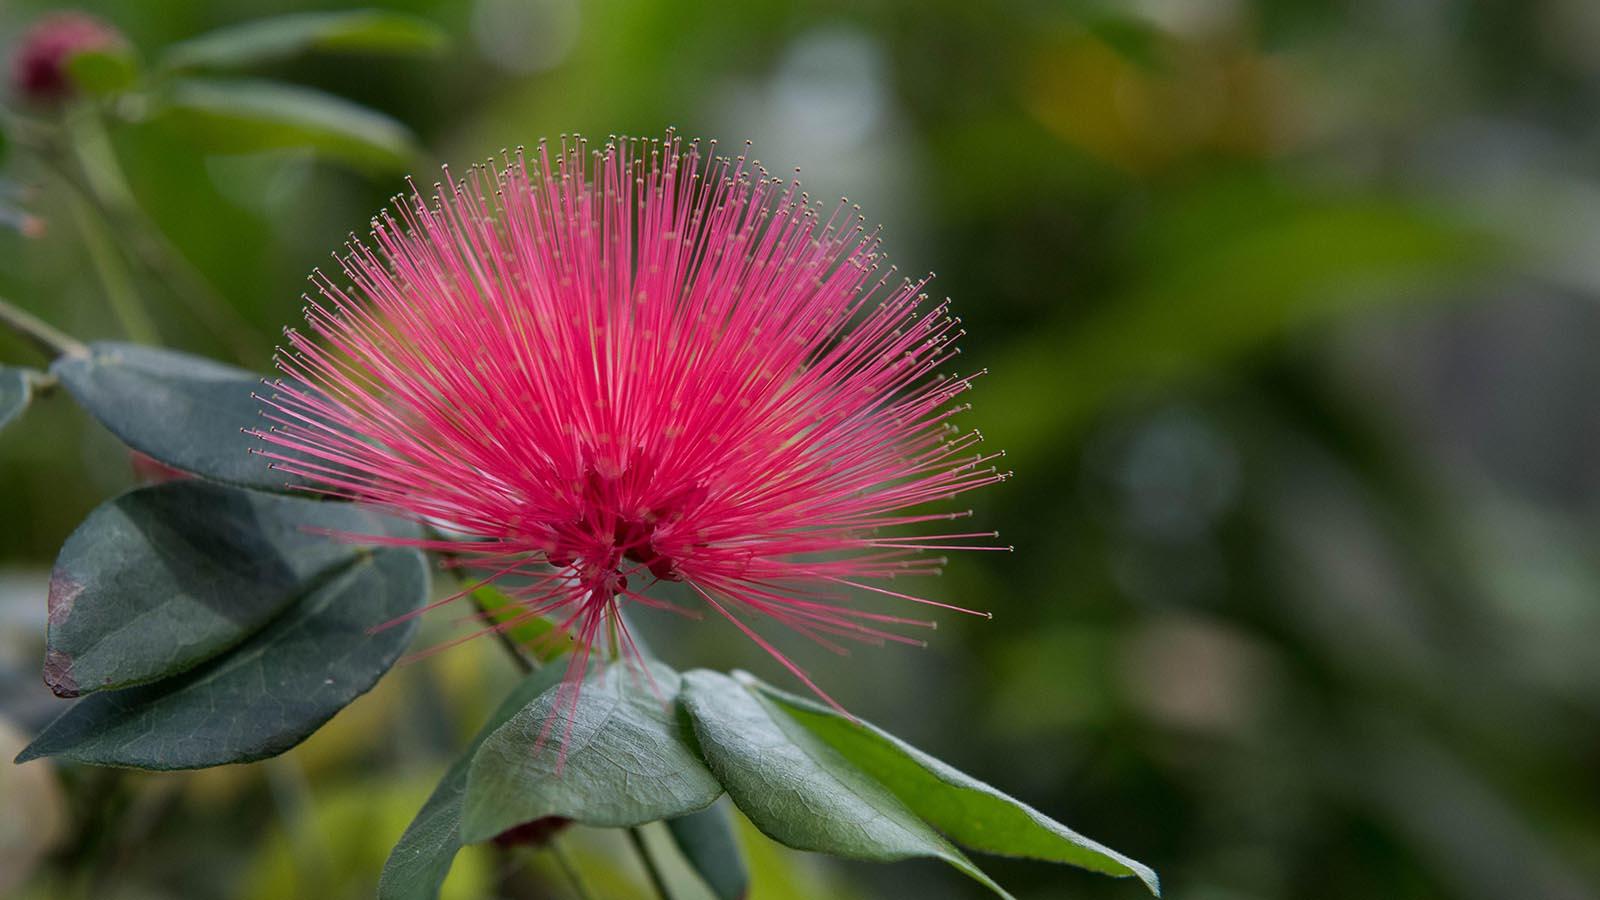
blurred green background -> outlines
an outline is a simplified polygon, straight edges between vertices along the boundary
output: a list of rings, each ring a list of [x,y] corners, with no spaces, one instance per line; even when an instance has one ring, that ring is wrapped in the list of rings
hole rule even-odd
[[[274,63],[254,73],[325,89],[387,113],[420,136],[416,159],[349,162],[304,149],[229,155],[203,153],[192,134],[134,114],[108,136],[146,220],[102,234],[114,255],[171,239],[167,272],[134,270],[130,281],[164,343],[261,367],[297,310],[305,276],[403,186],[402,178],[566,132],[747,138],[775,172],[797,165],[812,196],[847,195],[886,228],[888,250],[906,270],[932,270],[966,322],[965,363],[985,368],[968,421],[1009,452],[1017,477],[971,501],[1017,552],[960,557],[930,594],[995,612],[993,622],[948,617],[928,650],[876,649],[844,660],[796,647],[846,707],[1160,871],[1169,896],[1202,900],[1577,897],[1600,896],[1600,403],[1600,160],[1600,6],[1589,0],[1148,0],[1096,3],[415,0],[390,5],[435,22],[452,40],[439,54],[403,59],[321,54]],[[486,641],[399,670],[305,745],[275,762],[183,775],[137,776],[36,764],[0,767],[0,889],[31,897],[368,897],[385,854],[438,776],[512,677]],[[65,536],[95,504],[136,480],[125,451],[60,397],[45,397],[0,437],[0,742],[8,754],[60,708],[38,679],[48,566]],[[76,220],[71,198],[14,152],[5,173],[44,232],[0,232],[0,294],[84,339],[124,336],[89,259],[106,248]],[[978,897],[980,888],[934,863],[871,867],[794,854],[749,835],[759,897]],[[112,0],[89,4],[148,58],[173,42],[256,16],[338,5],[234,0]],[[784,684],[780,669],[724,626],[642,619],[650,644],[676,666],[746,667]],[[566,897],[546,856],[478,850],[462,855],[449,888],[458,896]],[[1032,862],[979,860],[1020,897],[1136,898],[1140,886]],[[631,896],[639,877],[605,832],[583,832],[570,840],[601,896]],[[53,4],[0,5],[0,47]],[[38,364],[28,347],[0,335],[0,361]],[[213,292],[232,312],[204,312]]]

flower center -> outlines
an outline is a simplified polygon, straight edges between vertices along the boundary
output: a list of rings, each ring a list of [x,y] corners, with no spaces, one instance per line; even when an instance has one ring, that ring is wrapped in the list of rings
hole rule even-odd
[[[613,476],[604,475],[592,467],[585,474],[580,515],[553,529],[554,539],[546,555],[551,566],[573,567],[581,580],[600,596],[608,598],[627,589],[629,575],[643,570],[662,582],[683,580],[675,560],[658,546],[660,526],[682,517],[684,504],[705,493],[701,490],[679,491],[658,502],[646,505],[627,495],[636,494],[639,486],[631,483],[628,470]]]

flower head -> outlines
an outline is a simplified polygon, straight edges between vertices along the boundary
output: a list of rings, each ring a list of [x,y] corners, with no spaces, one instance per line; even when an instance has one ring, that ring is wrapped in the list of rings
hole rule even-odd
[[[77,11],[66,11],[43,16],[25,32],[14,52],[10,84],[15,94],[28,100],[41,103],[57,102],[72,94],[74,86],[66,65],[74,54],[126,46],[126,40],[118,30],[97,17]]]
[[[634,652],[617,612],[626,603],[669,607],[646,590],[656,582],[682,582],[697,605],[734,623],[813,688],[811,680],[765,641],[747,620],[768,618],[842,652],[839,640],[920,642],[899,632],[933,622],[869,609],[873,596],[958,609],[890,587],[892,578],[937,572],[947,549],[992,549],[992,533],[967,533],[951,523],[967,515],[935,503],[1006,477],[979,448],[981,436],[951,423],[973,378],[944,373],[957,357],[960,322],[924,292],[929,278],[903,279],[881,257],[878,237],[844,201],[829,212],[811,204],[796,181],[772,177],[744,154],[733,160],[668,134],[665,140],[615,140],[594,151],[580,138],[487,163],[423,196],[415,187],[339,258],[344,280],[313,275],[319,298],[308,300],[309,335],[289,330],[262,437],[274,465],[334,494],[435,526],[438,539],[411,543],[441,552],[511,591],[527,616],[554,616],[579,644],[572,663],[578,672],[597,642],[622,655]]]

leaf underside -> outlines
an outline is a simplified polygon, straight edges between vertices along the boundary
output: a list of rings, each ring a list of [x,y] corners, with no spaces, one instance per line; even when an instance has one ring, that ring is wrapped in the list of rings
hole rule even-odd
[[[679,689],[679,675],[663,665],[651,662],[648,680],[632,666],[616,665],[600,669],[584,680],[575,710],[565,704],[571,695],[559,685],[549,689],[493,732],[477,750],[469,767],[461,830],[467,842],[486,840],[516,825],[547,816],[560,816],[588,825],[613,828],[639,825],[704,809],[721,795],[722,789],[693,748],[692,738],[672,702]]]
[[[705,758],[737,806],[762,832],[790,847],[868,861],[892,861],[923,857],[943,860],[1005,898],[1010,896],[891,792],[778,709],[724,674],[697,669],[684,675],[681,700],[690,717]]]
[[[819,703],[781,691],[739,673],[762,697],[779,705],[787,714],[845,758],[886,787],[921,818],[964,847],[992,854],[1030,858],[1069,864],[1116,877],[1138,877],[1153,894],[1160,895],[1159,880],[1154,870],[1079,834],[1021,802],[923,752],[870,724],[852,721]]]

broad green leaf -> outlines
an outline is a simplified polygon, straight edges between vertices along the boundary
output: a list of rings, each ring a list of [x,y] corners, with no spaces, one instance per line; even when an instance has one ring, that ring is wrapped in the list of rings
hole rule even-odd
[[[448,38],[434,24],[412,16],[373,10],[290,14],[229,26],[174,45],[163,54],[162,64],[168,69],[237,68],[272,62],[304,53],[318,51],[387,54],[416,54],[436,52],[444,47]]]
[[[32,383],[27,372],[20,368],[0,366],[0,428],[3,428],[22,413],[29,404],[32,394]]]
[[[634,826],[695,811],[712,804],[723,791],[692,747],[692,738],[673,704],[681,678],[666,666],[651,662],[649,680],[635,668],[620,663],[599,670],[584,680],[575,711],[557,702],[567,697],[559,687],[552,687],[489,736],[473,757],[469,770],[461,830],[466,842],[483,841],[519,824],[548,816],[562,816],[583,824],[604,827]]]
[[[370,634],[368,630],[415,610],[427,597],[427,570],[423,557],[414,550],[382,549],[363,555],[235,649],[185,673],[149,685],[97,693],[78,702],[48,726],[17,758],[18,763],[49,755],[92,764],[159,770],[198,768],[263,759],[292,748],[375,683],[403,651],[415,628],[415,620]]]
[[[884,862],[923,857],[944,860],[1004,898],[1010,896],[893,793],[765,699],[725,675],[697,669],[684,675],[680,700],[691,720],[704,757],[736,805],[764,833],[789,847],[868,861]]]
[[[1154,894],[1159,895],[1159,879],[1153,870],[1079,834],[988,785],[965,774],[869,724],[852,721],[821,704],[783,692],[740,672],[734,676],[757,690],[765,698],[778,704],[796,721],[890,791],[923,820],[962,846],[989,853],[1065,863],[1114,876],[1139,878]]]
[[[542,663],[549,663],[566,653],[571,648],[571,635],[554,635],[555,623],[545,616],[526,616],[526,609],[513,598],[492,585],[486,585],[473,591],[474,600],[496,625],[515,620],[516,624],[505,630],[506,636]]]
[[[104,96],[121,92],[132,86],[138,75],[138,61],[131,49],[126,47],[82,51],[72,55],[64,63],[73,85],[89,95]]]
[[[464,753],[452,764],[392,850],[382,872],[378,892],[379,900],[429,900],[437,896],[456,855],[463,845],[460,823],[470,764],[478,749],[492,733],[547,690],[559,683],[565,673],[565,667],[547,666],[532,673],[517,684],[484,724]]]
[[[413,135],[403,124],[379,112],[314,89],[268,81],[179,79],[164,94],[155,115],[204,151],[218,153],[249,153],[287,149],[303,149],[365,169],[380,171],[403,170],[417,161],[419,151]]]
[[[334,504],[240,490],[213,483],[185,479],[134,490],[100,506],[69,537],[58,556],[50,583],[45,681],[62,697],[146,683],[185,671],[245,639],[296,600],[312,592],[332,572],[347,567],[366,549],[308,529],[369,535],[386,534],[400,523],[384,520],[348,504]]]
[[[743,900],[749,891],[750,877],[729,814],[724,804],[719,803],[700,811],[667,820],[666,825],[677,847],[719,900]]]
[[[305,482],[270,468],[267,460],[251,451],[262,448],[260,440],[242,431],[265,426],[259,402],[251,395],[262,387],[258,375],[203,358],[167,350],[122,343],[96,343],[89,357],[62,356],[51,367],[68,391],[97,420],[127,445],[171,467],[208,479],[261,490],[285,492]]]

